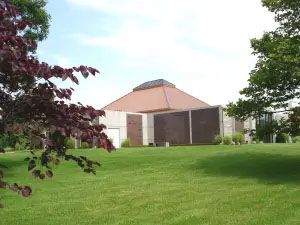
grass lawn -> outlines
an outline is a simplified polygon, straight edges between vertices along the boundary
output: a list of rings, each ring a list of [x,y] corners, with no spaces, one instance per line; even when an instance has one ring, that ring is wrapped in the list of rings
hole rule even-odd
[[[161,148],[144,148],[122,149],[111,154],[107,153],[102,150],[73,150],[75,154],[86,155],[101,162],[102,166],[98,170],[96,176],[83,173],[77,166],[70,162],[65,162],[54,169],[55,175],[52,180],[35,180],[26,170],[27,164],[23,160],[29,153],[4,154],[0,156],[0,164],[5,163],[11,168],[5,172],[8,180],[30,185],[34,191],[32,197],[25,199],[12,192],[0,190],[0,202],[4,203],[6,207],[0,210],[0,225],[46,225],[106,224],[111,225],[156,225],[165,224],[174,225],[178,224],[187,225],[197,224],[216,225],[270,225],[289,225],[300,224],[300,145],[269,145],[217,146],[204,146]]]

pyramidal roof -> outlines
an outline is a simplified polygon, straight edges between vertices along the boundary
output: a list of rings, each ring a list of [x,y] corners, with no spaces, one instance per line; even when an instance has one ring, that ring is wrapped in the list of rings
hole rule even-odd
[[[103,109],[108,110],[116,111],[135,112],[144,113],[165,111],[176,110],[181,110],[186,109],[208,107],[208,104],[180,90],[173,84],[163,79],[159,79],[157,80],[149,81],[142,84],[134,88],[133,91],[111,103],[104,107]]]

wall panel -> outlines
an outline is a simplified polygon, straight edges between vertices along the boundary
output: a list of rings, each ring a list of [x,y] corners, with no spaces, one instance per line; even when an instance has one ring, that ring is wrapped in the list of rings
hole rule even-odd
[[[192,116],[192,136],[193,144],[200,144],[213,143],[215,135],[220,134],[220,119],[219,108],[205,108],[207,109],[192,110],[191,114]]]
[[[154,115],[154,135],[155,143],[168,142],[171,144],[189,144],[190,142],[189,125],[189,113],[188,111],[184,111],[182,112],[166,113]]]

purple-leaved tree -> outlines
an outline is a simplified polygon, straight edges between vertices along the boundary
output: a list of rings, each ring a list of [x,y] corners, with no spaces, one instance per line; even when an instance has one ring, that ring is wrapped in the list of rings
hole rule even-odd
[[[94,125],[93,120],[99,116],[104,116],[104,111],[95,109],[90,106],[84,106],[80,103],[76,104],[69,104],[65,101],[71,100],[73,88],[66,89],[58,87],[53,81],[53,79],[60,79],[64,81],[68,79],[77,84],[79,84],[76,74],[80,73],[86,78],[90,75],[94,76],[99,72],[94,68],[83,66],[68,68],[63,68],[59,66],[51,66],[44,62],[40,62],[32,53],[37,49],[37,42],[29,36],[23,35],[25,30],[31,26],[31,22],[23,20],[22,12],[18,11],[14,5],[6,1],[0,0],[0,134],[10,132],[21,134],[26,134],[39,139],[44,143],[44,150],[37,154],[32,151],[30,156],[25,159],[28,163],[28,169],[36,178],[43,179],[54,176],[51,168],[51,164],[59,164],[61,160],[71,160],[78,164],[86,173],[95,173],[95,167],[100,164],[83,156],[76,156],[69,154],[63,144],[52,139],[45,133],[57,133],[65,137],[69,137],[91,139],[95,138],[99,141],[99,145],[108,151],[114,150],[113,146],[103,131],[105,125]],[[22,194],[22,196],[27,197],[31,195],[32,191],[31,187],[14,183],[12,184],[5,181],[5,173],[0,169],[0,188],[8,189]],[[37,169],[36,164],[41,164],[43,169]],[[5,153],[4,149],[0,147],[0,153]],[[4,207],[1,203],[0,207]]]

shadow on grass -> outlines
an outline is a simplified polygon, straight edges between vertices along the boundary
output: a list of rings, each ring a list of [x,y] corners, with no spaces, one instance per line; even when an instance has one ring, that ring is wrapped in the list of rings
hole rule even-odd
[[[221,176],[225,176],[243,178],[253,178],[265,183],[276,184],[289,183],[300,184],[300,156],[285,155],[277,154],[251,153],[232,153],[234,154],[221,155],[217,155],[206,158],[199,161],[194,165],[194,169],[201,170],[205,173],[210,175]]]

